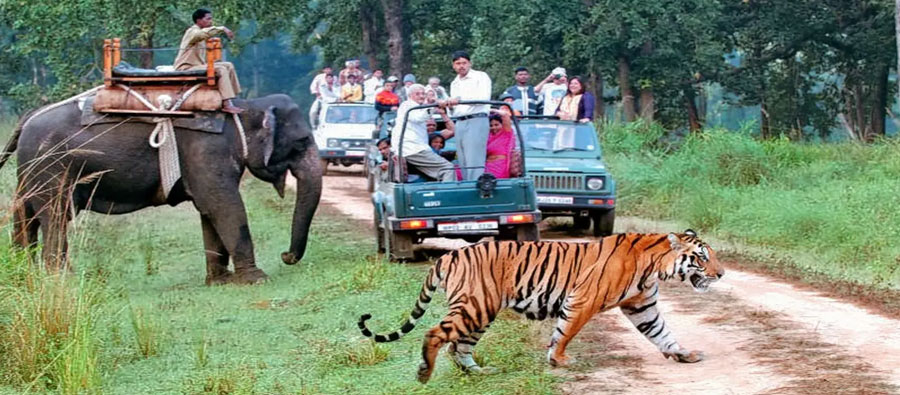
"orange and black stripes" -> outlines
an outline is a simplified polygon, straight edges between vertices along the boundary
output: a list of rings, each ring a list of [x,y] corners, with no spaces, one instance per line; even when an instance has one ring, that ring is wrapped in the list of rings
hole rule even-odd
[[[551,362],[564,362],[564,347],[593,314],[618,306],[631,318],[639,320],[636,324],[643,333],[664,338],[667,344],[677,344],[671,339],[655,309],[657,292],[656,281],[678,276],[682,280],[693,270],[703,272],[702,263],[709,260],[707,247],[692,233],[679,234],[618,234],[589,243],[500,241],[480,243],[449,252],[436,261],[425,280],[417,302],[408,319],[399,330],[385,335],[374,335],[364,324],[372,315],[364,314],[358,324],[362,334],[379,342],[390,342],[398,339],[412,330],[427,308],[435,291],[440,287],[446,291],[449,311],[442,321],[430,330],[423,345],[423,362],[419,374],[420,380],[427,380],[433,368],[434,356],[444,343],[452,343],[456,362],[468,369],[479,368],[471,358],[471,350],[484,331],[503,308],[510,308],[530,319],[559,318],[559,323],[551,341]],[[647,320],[643,316],[651,312],[657,316]]]

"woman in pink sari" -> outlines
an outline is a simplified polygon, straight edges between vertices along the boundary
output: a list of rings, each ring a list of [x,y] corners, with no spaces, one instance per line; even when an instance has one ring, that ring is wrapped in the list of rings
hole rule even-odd
[[[485,172],[494,175],[497,179],[510,177],[510,157],[515,146],[515,133],[513,133],[510,116],[508,113],[502,110],[492,110],[489,120],[490,124],[490,131],[487,143],[486,153]]]

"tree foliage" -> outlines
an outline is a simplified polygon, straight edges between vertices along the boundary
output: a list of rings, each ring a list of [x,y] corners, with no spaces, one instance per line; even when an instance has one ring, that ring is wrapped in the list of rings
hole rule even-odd
[[[296,52],[317,52],[322,63],[341,68],[345,59],[359,56],[367,68],[381,67],[398,76],[411,71],[422,79],[435,74],[446,82],[453,77],[449,55],[457,49],[469,50],[475,67],[492,75],[496,94],[513,83],[513,70],[520,65],[530,67],[534,84],[556,66],[565,66],[571,75],[583,75],[623,119],[641,116],[672,126],[688,125],[697,130],[705,120],[707,96],[722,97],[733,106],[757,106],[761,136],[767,137],[785,133],[795,139],[826,138],[834,131],[863,140],[885,134],[885,115],[897,88],[887,82],[897,54],[894,42],[893,3],[886,0],[678,0],[649,2],[636,0],[461,0],[454,2],[435,0],[313,0],[297,3],[284,0],[224,0],[215,6],[216,19],[234,28],[243,27],[249,32],[230,45],[235,52],[263,37],[285,34]],[[57,97],[96,82],[101,38],[117,35],[138,47],[175,46],[197,2],[113,0],[0,0],[0,40],[9,46],[1,55],[6,76],[0,77],[0,89],[7,94]]]

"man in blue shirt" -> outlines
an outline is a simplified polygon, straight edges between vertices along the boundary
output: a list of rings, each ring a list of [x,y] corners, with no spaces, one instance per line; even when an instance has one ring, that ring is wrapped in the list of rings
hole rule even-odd
[[[537,114],[538,106],[538,97],[534,90],[533,86],[529,85],[530,77],[529,70],[525,67],[518,67],[515,71],[515,75],[516,85],[510,86],[504,93],[510,95],[514,100],[513,109],[518,111],[524,115],[533,115]]]

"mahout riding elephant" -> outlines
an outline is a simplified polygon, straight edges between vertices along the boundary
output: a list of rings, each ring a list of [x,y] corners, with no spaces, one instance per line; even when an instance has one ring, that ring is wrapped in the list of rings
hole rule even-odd
[[[296,264],[304,256],[310,224],[320,198],[322,185],[320,164],[317,147],[298,106],[287,95],[278,94],[250,100],[235,100],[235,104],[245,109],[240,117],[246,136],[247,154],[245,159],[241,138],[231,117],[227,117],[220,134],[175,129],[181,176],[166,197],[162,189],[157,149],[148,146],[148,137],[155,126],[151,123],[126,122],[121,124],[81,126],[82,111],[75,101],[39,114],[27,121],[28,114],[21,121],[0,157],[0,168],[13,151],[18,151],[18,183],[14,211],[14,243],[23,247],[37,244],[39,229],[43,237],[43,256],[46,263],[65,264],[67,223],[82,209],[111,214],[128,213],[147,207],[191,201],[200,213],[207,267],[206,284],[235,283],[257,283],[268,276],[256,266],[253,246],[244,204],[239,191],[239,183],[245,168],[258,178],[273,184],[278,194],[283,197],[288,170],[298,180],[290,249],[280,255],[285,264]],[[233,262],[234,272],[228,270],[229,258]]]

